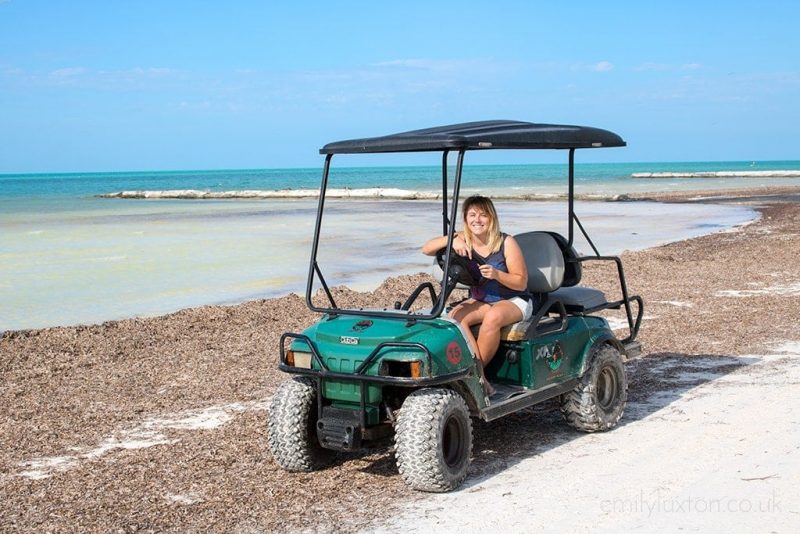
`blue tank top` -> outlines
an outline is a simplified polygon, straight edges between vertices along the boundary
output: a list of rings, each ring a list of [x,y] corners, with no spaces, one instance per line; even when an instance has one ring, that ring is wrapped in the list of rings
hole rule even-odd
[[[515,297],[521,297],[529,301],[531,295],[525,290],[521,291],[512,289],[503,285],[496,280],[485,280],[485,283],[478,286],[474,286],[470,288],[470,297],[476,300],[488,303],[493,303],[498,301]],[[503,233],[501,246],[498,251],[493,253],[486,257],[482,256],[473,250],[473,258],[477,257],[498,270],[504,272],[508,272],[504,251],[507,234]]]

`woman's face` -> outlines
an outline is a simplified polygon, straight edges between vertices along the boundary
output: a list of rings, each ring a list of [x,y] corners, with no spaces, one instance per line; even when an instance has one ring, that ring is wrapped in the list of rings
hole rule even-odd
[[[466,224],[474,236],[478,237],[482,237],[486,235],[489,229],[491,221],[491,218],[489,214],[477,207],[474,206],[469,208],[466,214]]]

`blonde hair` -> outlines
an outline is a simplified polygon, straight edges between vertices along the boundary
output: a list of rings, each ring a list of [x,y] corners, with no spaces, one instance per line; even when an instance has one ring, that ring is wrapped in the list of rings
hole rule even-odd
[[[464,226],[464,239],[470,250],[473,246],[473,235],[469,226],[466,224],[467,214],[470,209],[475,208],[482,211],[489,216],[490,221],[488,231],[488,245],[490,249],[490,254],[498,251],[502,244],[503,240],[498,218],[497,213],[491,199],[478,195],[465,198],[462,207],[462,211]]]

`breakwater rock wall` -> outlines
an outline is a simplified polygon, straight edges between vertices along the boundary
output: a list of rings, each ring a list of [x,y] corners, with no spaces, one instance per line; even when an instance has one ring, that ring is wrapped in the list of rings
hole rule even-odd
[[[669,178],[788,178],[800,177],[800,170],[770,170],[766,171],[713,171],[691,172],[643,172],[630,174],[632,178],[654,178],[658,179]]]

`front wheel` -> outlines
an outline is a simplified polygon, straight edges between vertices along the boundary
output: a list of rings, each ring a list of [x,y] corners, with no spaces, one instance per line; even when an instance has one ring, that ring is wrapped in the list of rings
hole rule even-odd
[[[620,352],[612,345],[603,345],[595,354],[590,367],[573,390],[563,395],[561,410],[568,423],[576,429],[586,432],[604,431],[613,428],[622,417],[627,399],[627,380]]]
[[[329,462],[334,453],[320,446],[317,438],[316,423],[318,414],[316,397],[317,393],[314,381],[305,377],[293,377],[283,382],[278,388],[273,396],[270,404],[268,434],[270,450],[276,462],[283,468],[289,471],[299,472],[310,471],[320,468]]]
[[[399,470],[406,483],[416,490],[434,492],[448,492],[460,486],[466,476],[472,450],[472,423],[466,403],[460,395],[448,389],[436,388],[416,391],[407,397],[402,406],[397,420],[395,436],[395,452]]]

